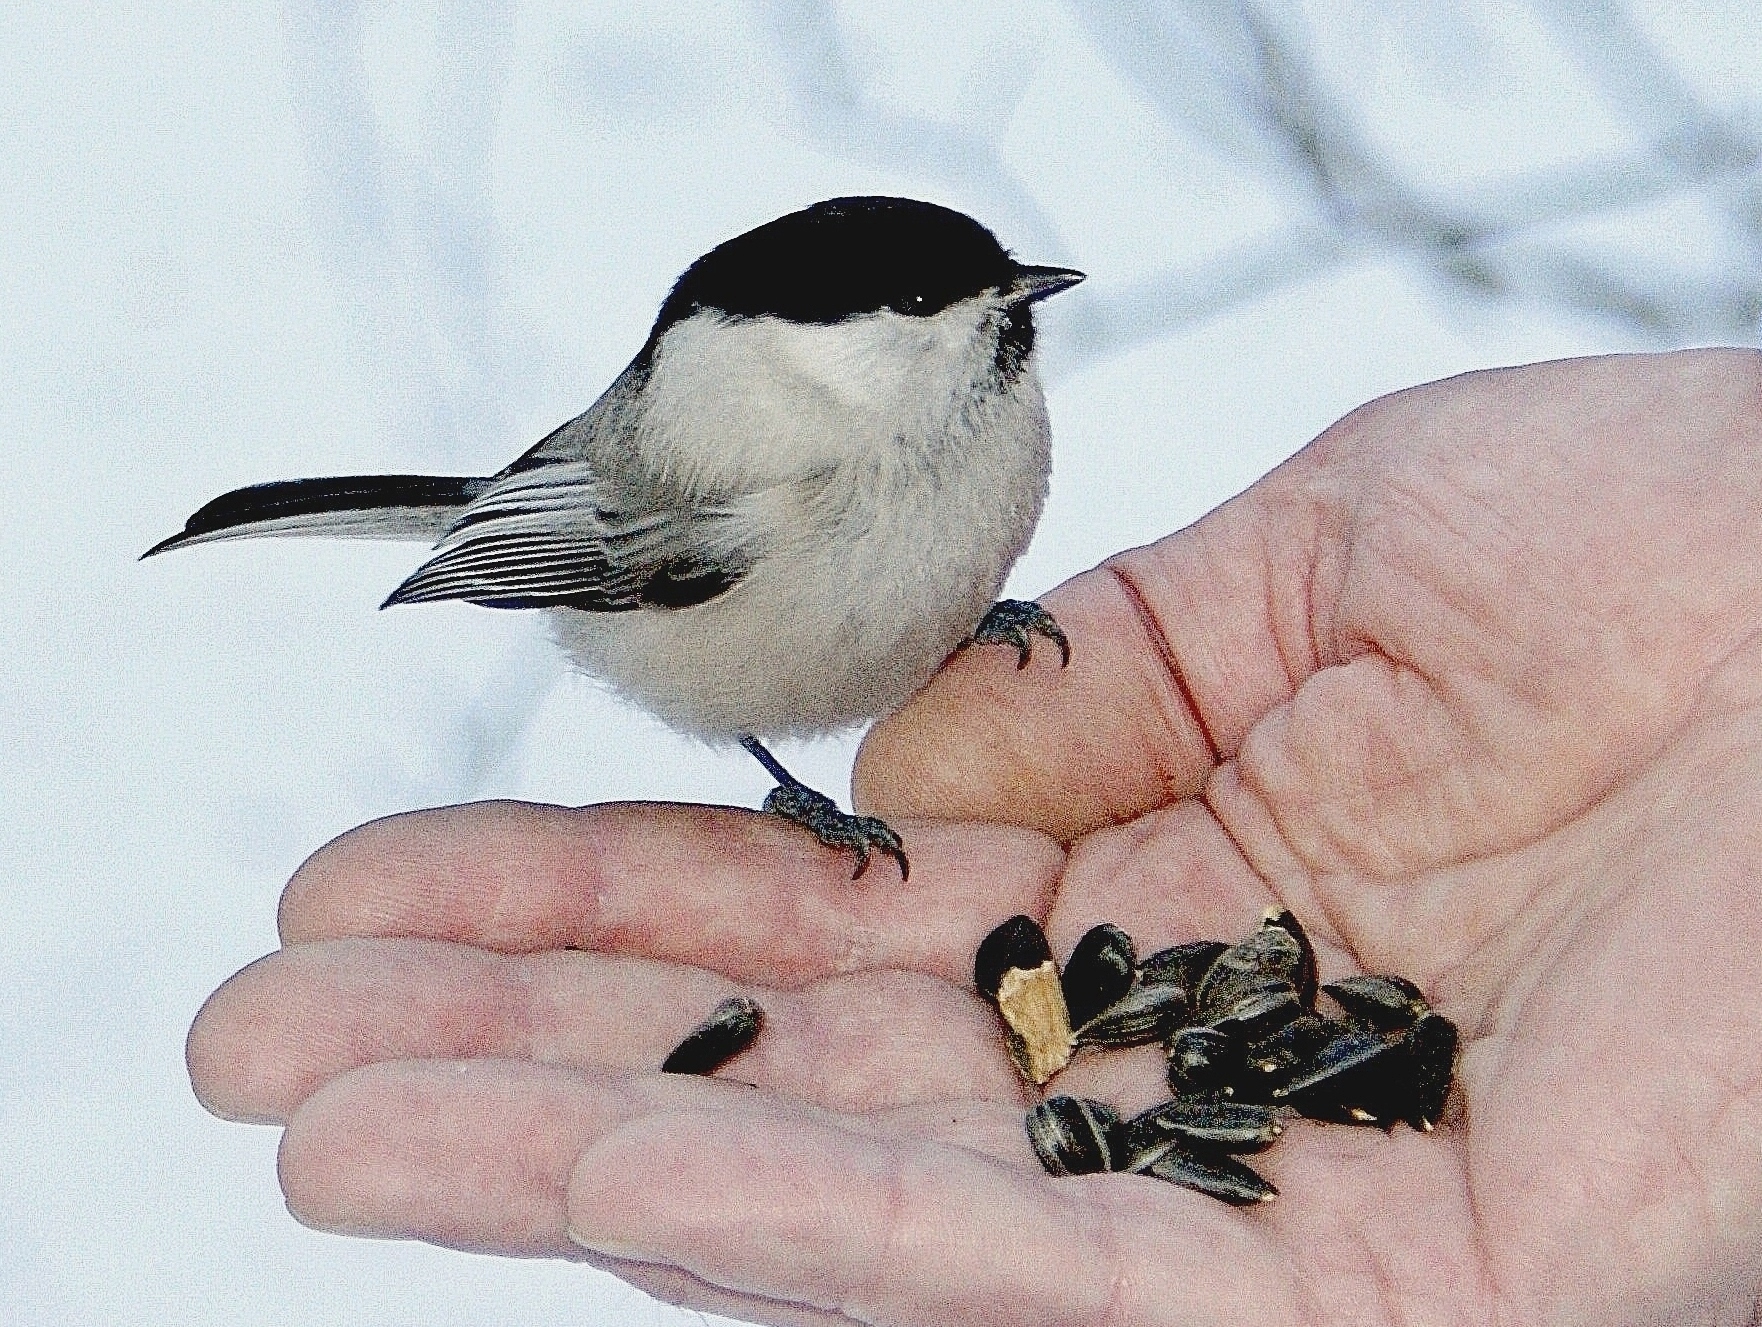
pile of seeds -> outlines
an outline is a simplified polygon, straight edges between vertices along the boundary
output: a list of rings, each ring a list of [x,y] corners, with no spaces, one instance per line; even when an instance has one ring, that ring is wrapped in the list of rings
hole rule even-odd
[[[1238,943],[1193,941],[1138,959],[1132,939],[1116,926],[1100,924],[1082,937],[1060,972],[1041,928],[1027,916],[1012,917],[986,937],[975,958],[975,985],[1002,1015],[1009,1052],[1026,1080],[1041,1087],[1079,1052],[1162,1043],[1172,1099],[1126,1120],[1104,1102],[1054,1095],[1027,1112],[1027,1133],[1047,1171],[1059,1175],[1122,1171],[1152,1175],[1237,1205],[1269,1200],[1277,1190],[1235,1155],[1264,1150],[1281,1135],[1285,1116],[1393,1129],[1399,1121],[1429,1132],[1441,1113],[1452,1079],[1459,1034],[1451,1021],[1432,1011],[1417,987],[1399,976],[1364,976],[1319,986],[1313,947],[1290,912],[1272,908],[1257,930]],[[1326,993],[1343,1013],[1336,1018],[1317,1012],[1318,991]]]

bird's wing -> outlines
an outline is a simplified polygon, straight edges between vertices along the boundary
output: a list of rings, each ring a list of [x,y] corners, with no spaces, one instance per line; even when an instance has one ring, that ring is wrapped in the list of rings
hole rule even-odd
[[[566,459],[506,473],[465,508],[429,559],[386,600],[386,605],[452,599],[505,608],[567,606],[596,611],[619,611],[651,606],[676,608],[704,602],[731,588],[749,568],[758,552],[740,499],[722,505],[616,498],[587,461]]]

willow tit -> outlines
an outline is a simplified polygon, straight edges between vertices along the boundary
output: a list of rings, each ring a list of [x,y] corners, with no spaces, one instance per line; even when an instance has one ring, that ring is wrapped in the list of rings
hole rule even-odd
[[[1070,649],[1054,621],[1034,604],[993,601],[1036,526],[1050,476],[1049,423],[1034,363],[1033,304],[1084,279],[1078,271],[1017,263],[981,223],[943,206],[885,196],[825,200],[724,242],[693,263],[672,288],[641,351],[595,403],[493,477],[369,476],[264,483],[215,498],[146,555],[227,538],[290,534],[433,540],[433,553],[381,606],[455,599],[495,608],[544,608],[572,661],[678,730],[713,743],[738,739],[780,782],[764,804],[856,855],[859,876],[877,847],[908,868],[898,835],[877,818],[849,816],[790,776],[759,739],[822,734],[896,709],[957,647],[974,640],[1012,644],[1025,665],[1033,632]]]

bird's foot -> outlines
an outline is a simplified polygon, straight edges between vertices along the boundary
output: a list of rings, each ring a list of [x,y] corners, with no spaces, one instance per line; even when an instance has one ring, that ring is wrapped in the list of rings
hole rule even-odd
[[[1033,635],[1039,635],[1057,644],[1061,653],[1061,668],[1069,665],[1071,653],[1068,637],[1051,614],[1034,602],[1005,599],[996,603],[986,612],[963,647],[970,644],[997,644],[1014,648],[1018,655],[1017,669],[1024,669],[1030,661]]]
[[[909,878],[909,865],[900,836],[880,818],[845,813],[828,797],[798,782],[782,783],[766,796],[762,810],[778,815],[808,830],[829,848],[854,850],[857,860],[851,879],[860,878],[868,869],[872,850],[879,850],[892,856],[898,863],[903,881]]]
[[[780,816],[812,832],[823,844],[836,849],[853,849],[857,858],[852,880],[862,877],[868,867],[872,850],[878,849],[891,855],[900,867],[902,882],[909,878],[909,864],[899,835],[880,818],[843,813],[831,799],[798,781],[755,736],[743,735],[739,742],[779,783],[767,796],[761,807],[766,812]]]

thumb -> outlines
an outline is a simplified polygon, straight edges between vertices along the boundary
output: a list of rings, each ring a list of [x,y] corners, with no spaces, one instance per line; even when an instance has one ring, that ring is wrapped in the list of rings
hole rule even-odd
[[[1013,651],[978,646],[958,653],[902,710],[876,724],[862,744],[853,775],[854,799],[865,810],[892,817],[964,819],[1025,825],[1067,841],[1109,823],[1121,823],[1198,791],[1220,759],[1228,759],[1257,718],[1285,699],[1316,666],[1305,585],[1317,507],[1294,473],[1312,463],[1301,458],[1185,531],[1114,558],[1062,585],[1042,600],[1071,639],[1072,663],[1061,671],[1056,652],[1040,644],[1028,669],[1018,671]]]

